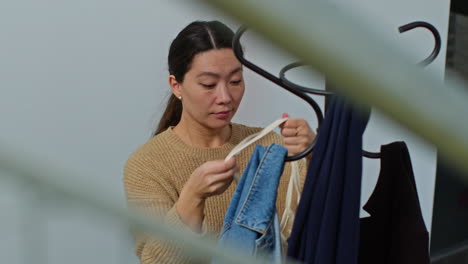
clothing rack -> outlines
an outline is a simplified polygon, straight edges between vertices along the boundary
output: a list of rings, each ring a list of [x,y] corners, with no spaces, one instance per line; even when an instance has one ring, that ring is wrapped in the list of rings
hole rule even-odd
[[[237,58],[242,64],[256,73],[301,98],[311,105],[317,117],[319,128],[323,120],[323,115],[322,111],[316,102],[309,96],[306,94],[314,94],[328,97],[334,94],[334,93],[327,89],[327,90],[312,88],[299,85],[289,80],[286,76],[286,72],[295,68],[307,65],[302,62],[294,62],[283,67],[280,71],[279,78],[258,66],[245,58],[242,48],[240,44],[240,39],[247,29],[247,26],[241,26],[235,34],[232,45],[234,53]],[[435,42],[433,50],[429,56],[419,63],[421,66],[426,66],[436,59],[440,51],[441,45],[441,39],[440,34],[436,28],[429,23],[421,21],[416,21],[399,27],[399,32],[402,33],[420,27],[428,29],[433,35]],[[315,144],[315,139],[314,142],[302,153],[287,158],[286,161],[296,160],[306,156],[311,153]],[[368,158],[375,159],[380,158],[380,153],[376,152],[376,153],[363,150],[363,156]]]

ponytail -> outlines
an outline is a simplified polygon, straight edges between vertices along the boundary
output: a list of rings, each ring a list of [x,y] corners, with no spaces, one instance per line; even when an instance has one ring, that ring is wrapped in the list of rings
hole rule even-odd
[[[174,126],[178,124],[181,118],[182,110],[182,104],[180,100],[173,95],[172,93],[168,100],[166,108],[161,118],[158,126],[153,136],[155,136],[162,132],[163,132],[171,126]]]

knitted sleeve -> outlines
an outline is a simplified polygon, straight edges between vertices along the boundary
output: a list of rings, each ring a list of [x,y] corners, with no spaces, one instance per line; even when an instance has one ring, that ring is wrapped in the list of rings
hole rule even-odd
[[[132,158],[127,161],[124,171],[124,184],[129,208],[136,210],[149,217],[159,217],[156,219],[162,219],[173,227],[182,231],[189,232],[196,235],[191,229],[182,222],[175,208],[175,203],[179,194],[169,184],[155,174],[153,169],[148,168],[144,161]],[[142,264],[157,263],[194,263],[188,257],[184,255],[182,250],[176,246],[165,242],[152,235],[152,236],[142,233],[135,233],[136,246],[135,251]]]
[[[304,158],[300,160],[298,164],[299,164],[300,185],[300,192],[302,193],[303,188],[307,174],[309,162],[310,162],[310,159],[306,158]]]

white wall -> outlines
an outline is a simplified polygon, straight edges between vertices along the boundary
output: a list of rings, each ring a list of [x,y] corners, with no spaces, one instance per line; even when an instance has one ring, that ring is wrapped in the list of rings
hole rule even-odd
[[[148,139],[159,117],[168,93],[166,60],[169,43],[184,26],[196,19],[220,19],[235,29],[240,25],[213,10],[186,2],[139,0],[141,1],[103,0],[60,1],[11,0],[0,3],[0,115],[1,125],[0,140],[46,158],[51,162],[78,172],[86,181],[125,204],[122,182],[122,168],[129,154],[138,146]],[[136,263],[129,235],[110,219],[98,216],[90,216],[88,209],[54,202],[49,207],[29,203],[38,199],[31,190],[19,185],[10,178],[0,184],[0,207],[2,214],[0,249],[0,262],[17,263],[35,257],[26,247],[31,245],[47,250],[43,257],[50,263],[116,263]],[[449,4],[426,0],[423,8],[416,12],[416,7],[406,10],[397,10],[397,3],[391,5],[383,1],[366,3],[353,0],[353,13],[365,13],[364,17],[379,18],[376,28],[401,46],[410,48],[417,62],[429,52],[432,41],[428,33],[412,32],[401,35],[395,31],[398,25],[421,19],[433,23],[440,31],[444,41],[446,37]],[[292,116],[306,118],[315,129],[317,123],[309,107],[295,97],[246,70],[247,88],[244,99],[235,121],[257,126],[266,125],[286,112]],[[425,219],[429,226],[431,216],[435,161],[435,151],[416,137],[377,115],[373,116],[365,135],[366,150],[377,150],[379,145],[396,140],[405,140],[409,144]],[[284,65],[295,60],[248,32],[243,41],[249,58],[275,73]],[[321,75],[305,75],[303,70],[295,70],[289,76],[298,82],[320,88],[325,85]],[[363,199],[371,190],[377,167],[369,165],[367,160]],[[30,234],[36,225],[47,227],[38,241],[24,242],[19,234]],[[427,68],[442,77],[445,54],[445,40],[437,61]],[[31,222],[22,218],[27,212],[31,213]],[[55,197],[38,197],[52,201]],[[314,97],[322,104],[324,98]],[[422,0],[411,0],[421,4]]]

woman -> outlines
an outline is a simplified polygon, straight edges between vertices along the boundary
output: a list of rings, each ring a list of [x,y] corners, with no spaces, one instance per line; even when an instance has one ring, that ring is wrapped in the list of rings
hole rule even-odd
[[[224,159],[233,147],[250,134],[256,133],[261,129],[230,123],[243,98],[244,86],[242,66],[235,56],[231,47],[234,34],[228,27],[217,21],[204,22],[198,21],[192,23],[182,30],[171,44],[168,57],[169,71],[169,83],[172,93],[154,137],[134,152],[126,163],[124,175],[125,190],[130,207],[142,209],[146,212],[161,215],[176,228],[197,234],[207,232],[216,236],[220,232],[225,213],[235,189],[235,184],[231,184],[235,171],[243,172],[254,146],[247,148],[236,157],[225,162]],[[282,125],[281,136],[273,132],[257,142],[263,145],[279,143],[286,147],[290,154],[297,154],[305,150],[311,143],[315,136],[304,119],[290,119]],[[192,263],[178,249],[144,236],[138,236],[137,241],[136,252],[142,263],[154,263],[165,260],[169,263]],[[285,167],[278,190],[277,208],[281,218],[284,208],[285,195],[290,173],[289,162]],[[305,176],[305,165],[300,165],[301,176]]]

